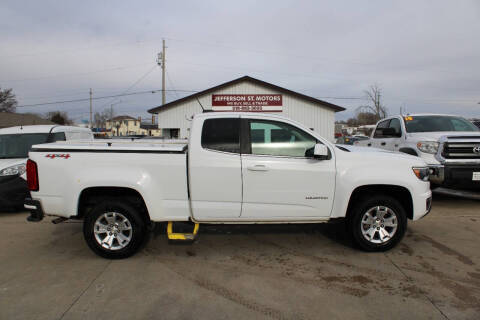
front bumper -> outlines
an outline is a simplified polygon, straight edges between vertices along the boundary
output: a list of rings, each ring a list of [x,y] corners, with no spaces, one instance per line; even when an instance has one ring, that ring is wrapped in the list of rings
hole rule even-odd
[[[29,192],[26,180],[16,174],[15,176],[4,176],[0,177],[0,210],[5,209],[13,209],[22,208],[25,198],[29,196]]]
[[[413,199],[414,210],[412,219],[415,220],[421,219],[431,212],[432,206],[432,193],[429,189],[427,192],[421,194],[417,194]]]
[[[40,201],[31,199],[32,198],[26,198],[24,203],[24,207],[30,211],[30,216],[27,217],[27,221],[33,222],[37,222],[42,221],[45,215],[42,207]]]
[[[439,186],[456,189],[471,189],[480,190],[480,181],[472,180],[474,172],[480,172],[480,165],[462,165],[457,164],[453,165],[434,165],[430,166],[431,171],[430,180],[432,184]]]

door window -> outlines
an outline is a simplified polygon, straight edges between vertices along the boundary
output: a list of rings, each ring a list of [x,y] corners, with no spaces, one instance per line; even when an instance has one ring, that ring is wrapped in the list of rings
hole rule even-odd
[[[388,127],[391,128],[395,130],[395,134],[397,137],[401,137],[401,127],[400,120],[396,118],[393,118],[390,122]]]
[[[303,131],[291,125],[282,122],[258,120],[250,120],[250,135],[251,153],[255,155],[289,156],[292,157],[306,157],[313,153],[313,148],[317,142],[316,139]]]
[[[377,138],[382,138],[383,136],[383,129],[388,127],[389,121],[391,120],[386,120],[379,123],[378,124],[375,130],[374,136],[372,137]]]
[[[219,118],[217,119],[208,119],[204,121],[202,132],[201,144],[203,148],[208,149],[226,152],[240,153],[240,118]]]

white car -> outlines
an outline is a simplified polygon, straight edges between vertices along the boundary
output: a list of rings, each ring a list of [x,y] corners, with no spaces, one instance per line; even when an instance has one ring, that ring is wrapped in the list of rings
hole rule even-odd
[[[139,140],[132,142],[109,141],[84,143],[64,142],[33,146],[27,165],[27,175],[32,197],[25,202],[25,207],[31,211],[30,221],[39,221],[46,215],[57,216],[61,219],[84,219],[84,238],[92,250],[101,256],[109,258],[123,258],[134,254],[145,239],[149,222],[168,222],[169,239],[192,239],[196,234],[199,224],[206,223],[244,224],[249,223],[318,223],[344,219],[356,243],[365,250],[372,251],[386,250],[397,244],[405,234],[407,219],[416,220],[427,214],[431,206],[431,193],[428,180],[428,168],[422,159],[408,155],[400,155],[387,152],[358,152],[358,148],[337,147],[303,125],[279,116],[251,113],[221,113],[201,113],[193,118],[189,143],[165,144],[160,141],[147,142]],[[195,225],[193,234],[177,234],[172,231],[177,222],[190,222]]]
[[[433,114],[410,114],[406,116],[394,116],[379,121],[369,140],[358,141],[354,145],[365,146],[406,153],[422,158],[431,169],[430,180],[433,186],[442,186],[452,188],[459,188],[480,189],[480,129],[466,119],[458,116]]]
[[[28,126],[20,126],[0,129],[0,210],[5,209],[23,209],[24,200],[28,193],[25,172],[25,168],[29,149],[34,144],[59,141],[85,139],[92,140],[93,136],[90,129],[81,128],[72,126],[44,125],[32,125]]]

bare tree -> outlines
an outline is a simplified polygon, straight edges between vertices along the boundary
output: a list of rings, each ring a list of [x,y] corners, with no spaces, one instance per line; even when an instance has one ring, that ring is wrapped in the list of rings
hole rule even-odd
[[[72,120],[68,118],[68,116],[66,112],[56,111],[51,111],[53,112],[48,112],[46,115],[46,119],[47,119],[57,124],[62,125],[69,125],[73,124],[73,121]]]
[[[12,93],[12,89],[6,89],[2,90],[0,87],[0,112],[15,112],[17,104],[18,104],[16,99],[15,94]]]
[[[365,98],[370,101],[368,105],[364,105],[357,108],[357,111],[365,113],[373,113],[377,118],[377,120],[385,118],[387,115],[387,110],[386,106],[382,102],[382,91],[380,87],[376,84],[370,86],[369,90],[364,90]]]
[[[113,110],[111,109],[104,109],[103,112],[96,112],[94,115],[94,123],[97,128],[105,128],[106,126],[106,122],[112,119],[114,115],[113,114]]]

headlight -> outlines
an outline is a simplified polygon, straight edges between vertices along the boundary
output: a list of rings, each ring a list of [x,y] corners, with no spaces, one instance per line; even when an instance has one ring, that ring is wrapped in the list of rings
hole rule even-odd
[[[438,142],[430,141],[421,141],[417,143],[417,148],[421,151],[425,153],[436,154],[438,150],[439,144]]]
[[[25,173],[26,168],[25,165],[26,164],[18,164],[20,165],[16,165],[8,167],[0,171],[0,176],[23,175],[21,174]]]
[[[414,167],[412,168],[414,173],[417,177],[418,178],[423,181],[428,181],[429,179],[429,175],[430,169],[427,167]]]

